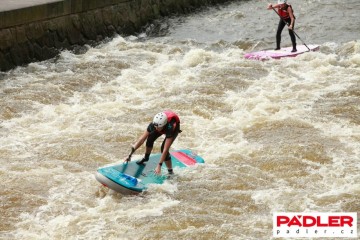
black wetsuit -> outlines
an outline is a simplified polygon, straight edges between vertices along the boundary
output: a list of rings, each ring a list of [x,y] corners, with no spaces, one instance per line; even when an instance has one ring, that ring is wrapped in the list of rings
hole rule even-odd
[[[290,26],[291,22],[291,18],[289,17],[285,18],[281,18],[279,22],[276,37],[276,48],[279,49],[280,49],[281,38],[281,34],[286,24],[284,21],[286,21]],[[296,38],[294,33],[293,30],[288,29],[289,33],[292,43],[293,49],[296,49]],[[292,7],[288,5],[285,7],[286,8],[281,10],[286,11],[288,7]],[[294,21],[292,29],[296,28],[295,27],[295,19]],[[295,18],[295,16],[293,17]]]
[[[158,138],[162,135],[165,134],[165,138],[161,146],[161,153],[162,153],[164,148],[165,142],[167,138],[173,138],[173,142],[181,131],[180,128],[180,122],[177,123],[175,119],[171,120],[173,121],[167,123],[164,127],[162,131],[156,131],[155,127],[153,123],[150,123],[147,128],[147,131],[150,133],[147,139],[146,143],[146,147],[148,147],[152,148],[155,141]],[[166,161],[171,160],[170,155],[169,153],[165,160]]]

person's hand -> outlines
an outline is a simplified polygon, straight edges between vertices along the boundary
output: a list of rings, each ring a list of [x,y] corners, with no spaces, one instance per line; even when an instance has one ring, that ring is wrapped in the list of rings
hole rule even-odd
[[[161,168],[160,164],[158,164],[154,171],[156,173],[154,174],[160,175],[161,173]]]
[[[129,163],[127,162],[131,161],[131,156],[129,155],[128,157],[124,159],[124,163]]]
[[[288,28],[289,30],[293,30],[293,29],[292,25],[289,25]]]
[[[272,4],[269,4],[267,9],[272,9],[273,8]]]

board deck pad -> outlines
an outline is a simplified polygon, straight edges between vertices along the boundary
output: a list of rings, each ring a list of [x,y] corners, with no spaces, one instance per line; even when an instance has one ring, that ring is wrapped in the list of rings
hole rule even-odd
[[[156,175],[153,170],[156,168],[162,154],[152,154],[149,159],[149,161],[143,164],[137,164],[136,160],[126,163],[111,165],[99,168],[97,171],[96,178],[102,184],[116,191],[124,193],[130,192],[131,193],[141,192],[147,188],[149,184],[162,184],[168,177],[166,164],[163,164],[161,171],[162,175]],[[186,149],[186,150],[171,151],[172,165],[173,169],[182,168],[200,163],[204,163],[204,160],[190,150]]]
[[[320,45],[306,45],[310,48],[309,49],[304,45],[298,45],[297,48],[297,52],[290,52],[292,51],[292,47],[282,48],[279,50],[265,50],[254,52],[248,53],[243,56],[247,59],[261,60],[265,60],[273,58],[274,59],[278,59],[286,57],[294,57],[307,52],[311,51],[315,51],[319,50]]]

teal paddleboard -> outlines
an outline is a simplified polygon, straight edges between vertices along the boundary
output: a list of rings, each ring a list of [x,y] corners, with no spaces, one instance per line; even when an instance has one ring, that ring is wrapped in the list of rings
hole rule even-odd
[[[152,154],[150,157],[148,162],[140,165],[135,162],[137,160],[126,163],[105,166],[98,169],[95,177],[100,183],[107,187],[123,194],[137,194],[147,189],[150,184],[162,184],[169,176],[164,174],[158,175],[153,172],[160,160],[161,154]],[[172,165],[174,169],[187,167],[193,165],[204,162],[203,158],[195,154],[193,151],[187,149],[185,150],[179,150],[170,152],[171,156]],[[163,163],[162,169],[162,173],[167,173],[166,165]]]

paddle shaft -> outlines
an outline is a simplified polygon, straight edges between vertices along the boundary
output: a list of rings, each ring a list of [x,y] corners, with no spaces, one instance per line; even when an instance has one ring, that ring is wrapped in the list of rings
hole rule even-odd
[[[274,8],[273,6],[272,8],[274,11],[280,18],[287,26],[290,26],[290,24],[283,19],[280,15]],[[293,29],[290,30],[296,35],[294,36],[298,37],[307,48],[310,52],[311,51],[310,49],[305,43],[298,35]]]

